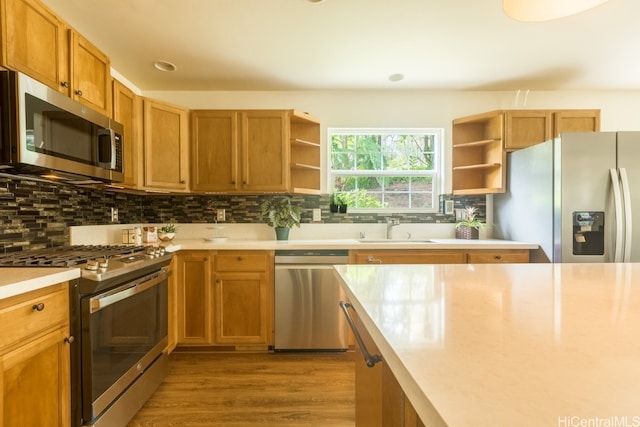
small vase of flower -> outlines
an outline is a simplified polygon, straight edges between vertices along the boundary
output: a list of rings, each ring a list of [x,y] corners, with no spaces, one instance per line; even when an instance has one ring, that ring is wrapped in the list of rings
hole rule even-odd
[[[456,224],[456,239],[479,239],[479,230],[484,224],[477,218],[476,207],[466,207],[465,210],[466,217],[458,222]]]

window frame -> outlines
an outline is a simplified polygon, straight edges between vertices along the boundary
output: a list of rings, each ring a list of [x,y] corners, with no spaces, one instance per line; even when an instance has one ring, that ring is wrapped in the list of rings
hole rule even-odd
[[[444,160],[445,134],[444,128],[419,128],[411,127],[407,128],[399,127],[388,128],[370,127],[355,128],[351,127],[328,127],[327,132],[327,187],[331,194],[334,190],[334,171],[332,167],[332,136],[336,134],[361,135],[382,134],[435,134],[434,151],[434,168],[426,174],[422,171],[401,171],[393,170],[376,172],[374,176],[433,176],[432,195],[432,208],[363,208],[349,207],[349,211],[355,213],[435,213],[439,212],[439,196],[444,194],[445,182]],[[339,174],[345,176],[372,176],[371,171],[352,171],[345,174]]]

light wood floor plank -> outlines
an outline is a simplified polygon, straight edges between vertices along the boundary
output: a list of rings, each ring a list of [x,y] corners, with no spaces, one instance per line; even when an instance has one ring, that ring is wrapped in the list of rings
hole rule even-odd
[[[215,426],[220,427],[263,426],[310,427],[353,427],[355,423],[355,371],[353,353],[253,353],[249,354],[189,353],[175,353],[170,356],[169,374],[163,383],[127,427]]]

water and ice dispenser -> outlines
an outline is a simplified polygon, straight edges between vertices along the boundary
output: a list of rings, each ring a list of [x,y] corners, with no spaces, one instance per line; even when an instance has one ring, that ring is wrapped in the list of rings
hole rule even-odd
[[[573,255],[604,255],[604,212],[600,211],[577,211],[573,213]]]

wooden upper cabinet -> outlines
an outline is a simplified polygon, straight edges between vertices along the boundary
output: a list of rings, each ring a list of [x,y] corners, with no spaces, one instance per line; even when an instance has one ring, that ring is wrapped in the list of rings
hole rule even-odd
[[[289,187],[289,157],[287,117],[285,111],[248,111],[241,113],[241,190],[246,191],[256,191],[260,192],[277,191],[287,191]]]
[[[191,112],[191,156],[192,190],[200,192],[225,192],[250,193],[287,192],[309,194],[320,194],[320,126],[318,121],[304,114],[291,110],[196,110]]]
[[[238,118],[239,113],[235,111],[208,110],[191,112],[191,170],[192,178],[191,187],[192,191],[213,192],[234,192],[240,190],[238,173],[239,161],[238,153],[239,149]]]
[[[184,192],[188,191],[189,167],[189,117],[188,110],[161,102],[148,99],[144,99],[143,104],[144,115],[143,122],[145,171],[144,176],[145,180],[144,187],[151,190]]]
[[[600,110],[593,109],[589,110],[512,110],[504,112],[505,120],[505,148],[509,151],[528,147],[556,137],[562,132],[596,132],[600,130]]]
[[[452,193],[457,195],[501,193],[505,191],[506,173],[506,152],[525,148],[548,140],[563,132],[584,132],[600,130],[600,110],[593,109],[589,110],[497,110],[470,116],[454,119],[452,125]]]
[[[87,106],[107,116],[111,116],[111,82],[109,58],[42,4],[36,0],[2,0],[2,62],[7,68],[22,72],[75,99]]]
[[[37,1],[29,0],[1,0],[1,20],[0,24],[2,31],[1,37],[2,63],[8,68],[25,73],[53,88],[60,90],[61,82],[68,81],[68,61],[67,26],[58,17]]]
[[[111,111],[111,87],[110,62],[109,58],[95,47],[89,41],[73,30],[69,30],[70,46],[70,73],[72,82],[70,89],[70,96],[74,99],[93,109],[110,117]]]
[[[600,131],[600,110],[595,109],[593,110],[565,110],[554,112],[553,129],[552,137],[555,137],[564,132],[596,132]]]
[[[137,188],[142,181],[140,174],[143,168],[142,145],[141,137],[142,117],[142,102],[140,97],[120,82],[114,79],[113,82],[113,119],[122,124],[124,129],[123,136],[123,154],[124,176],[123,182],[118,184],[131,188]]]
[[[547,140],[551,138],[552,121],[552,112],[544,110],[517,110],[504,112],[505,122],[505,149],[510,150],[524,148]]]

